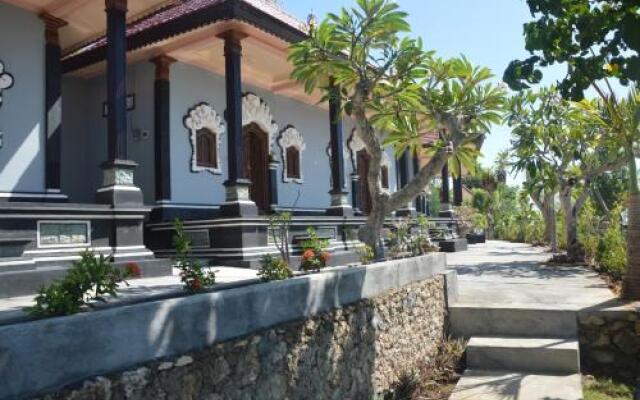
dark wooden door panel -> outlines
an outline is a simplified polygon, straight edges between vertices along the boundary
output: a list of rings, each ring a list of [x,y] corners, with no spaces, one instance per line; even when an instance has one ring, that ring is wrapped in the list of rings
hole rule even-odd
[[[244,176],[251,181],[250,192],[250,199],[255,202],[259,210],[265,212],[269,210],[269,169],[268,171],[269,156],[268,135],[253,124],[245,128],[244,145]]]

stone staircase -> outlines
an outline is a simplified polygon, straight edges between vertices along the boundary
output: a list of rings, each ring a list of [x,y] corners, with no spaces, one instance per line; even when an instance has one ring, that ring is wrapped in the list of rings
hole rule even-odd
[[[467,369],[452,395],[450,400],[581,400],[582,396],[576,311],[537,304],[528,306],[523,305],[487,304],[479,305],[459,303],[450,306],[450,317],[453,336],[469,338],[467,350]]]

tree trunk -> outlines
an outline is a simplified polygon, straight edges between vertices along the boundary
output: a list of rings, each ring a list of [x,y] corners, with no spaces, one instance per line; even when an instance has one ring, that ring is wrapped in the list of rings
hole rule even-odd
[[[542,211],[545,224],[545,237],[550,247],[552,253],[558,252],[557,239],[556,215],[555,208],[555,194],[549,194],[545,196],[543,202],[543,209]]]
[[[576,205],[574,205],[572,199],[571,188],[564,188],[561,193],[561,201],[565,217],[565,234],[567,245],[567,256],[570,262],[584,262],[584,252],[582,247],[578,240],[577,229],[577,215],[578,211]]]
[[[625,299],[632,300],[640,300],[640,203],[640,191],[638,185],[638,181],[635,157],[631,153],[628,161],[629,175],[630,173],[629,186],[628,219],[627,236],[627,272],[624,277],[623,284],[623,291],[622,295]]]
[[[384,246],[383,239],[381,235],[387,213],[383,203],[385,202],[378,199],[372,198],[372,209],[368,217],[365,229],[361,230],[360,239],[368,246],[374,250],[374,255],[376,260],[382,260],[384,257]]]

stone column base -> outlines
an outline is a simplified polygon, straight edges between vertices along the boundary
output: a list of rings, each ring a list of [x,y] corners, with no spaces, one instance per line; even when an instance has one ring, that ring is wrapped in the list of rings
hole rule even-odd
[[[455,212],[449,203],[443,203],[441,206],[441,211],[440,209],[439,217],[444,218],[455,218],[456,215]]]
[[[407,206],[397,210],[396,213],[396,217],[415,217],[417,216],[417,212],[415,208],[411,202]]]
[[[97,190],[96,199],[97,203],[102,204],[110,204],[115,207],[130,206],[139,206],[143,204],[143,195],[140,189],[134,185],[134,170],[138,164],[129,160],[116,160],[102,164],[103,174],[103,186]]]
[[[349,203],[348,196],[348,192],[337,192],[339,193],[330,192],[331,196],[331,203],[330,207],[326,211],[326,215],[331,216],[345,216],[349,217],[354,215],[354,211],[352,207]]]
[[[251,183],[247,180],[238,180],[234,182],[227,181],[224,184],[226,190],[225,201],[221,206],[220,211],[220,215],[227,217],[252,217],[258,215],[258,209],[256,205],[249,197],[249,187]]]

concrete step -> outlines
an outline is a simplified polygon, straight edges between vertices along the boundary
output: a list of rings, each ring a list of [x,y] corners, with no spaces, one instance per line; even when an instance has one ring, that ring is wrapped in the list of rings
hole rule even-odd
[[[472,370],[515,371],[549,373],[580,373],[579,352],[579,346],[577,340],[571,339],[543,339],[499,337],[472,337],[467,346],[467,366]]]
[[[546,375],[509,372],[502,372],[474,370],[467,370],[459,382],[449,400],[582,400],[583,396],[581,378],[580,374],[556,375]]]
[[[577,338],[577,311],[570,309],[560,309],[553,307],[545,307],[538,305],[532,308],[507,306],[503,305],[482,305],[454,304],[449,307],[452,336],[467,338],[475,336],[496,337],[505,336],[531,338]]]

